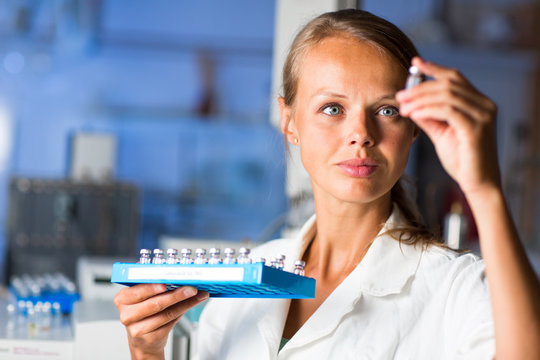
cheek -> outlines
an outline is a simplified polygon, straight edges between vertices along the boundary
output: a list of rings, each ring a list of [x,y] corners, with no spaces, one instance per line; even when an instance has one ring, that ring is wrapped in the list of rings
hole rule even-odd
[[[334,131],[327,129],[320,129],[313,125],[312,127],[303,129],[299,132],[301,160],[308,173],[312,174],[322,168],[321,165],[331,163],[335,154],[339,152],[340,143],[341,143],[340,135]]]
[[[300,137],[300,149],[303,161],[308,162],[324,157],[325,152],[327,152],[331,146],[332,137],[324,134],[315,130],[311,130],[303,133]]]
[[[396,165],[400,164],[404,167],[408,159],[409,151],[413,141],[413,131],[408,127],[404,127],[391,130],[386,132],[386,139],[383,143],[388,144],[385,146],[387,153],[394,155],[392,156],[396,161]]]

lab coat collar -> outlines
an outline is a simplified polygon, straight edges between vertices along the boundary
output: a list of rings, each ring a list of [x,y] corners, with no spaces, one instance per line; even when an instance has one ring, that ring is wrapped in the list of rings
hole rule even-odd
[[[398,207],[394,205],[392,213],[360,263],[349,275],[331,294],[279,353],[285,355],[289,350],[309,343],[329,334],[338,326],[342,318],[352,311],[361,297],[366,295],[380,297],[400,293],[405,287],[408,282],[415,274],[419,264],[422,252],[422,246],[415,247],[411,245],[401,244],[385,232],[390,229],[405,223],[404,219]],[[315,218],[312,216],[300,234],[302,240],[313,239],[312,235],[315,227]]]
[[[407,283],[415,274],[419,265],[423,250],[423,245],[409,245],[398,241],[388,234],[386,234],[387,231],[406,224],[406,221],[398,207],[394,204],[392,213],[360,263],[351,275],[358,276],[359,289],[364,293],[373,296],[383,296],[400,293],[404,288]]]
[[[290,304],[290,299],[269,299],[260,301],[261,310],[257,313],[264,314],[257,322],[257,327],[265,342],[266,348],[268,350],[268,354],[260,354],[262,359],[267,358],[262,355],[267,355],[269,359],[274,359],[277,353],[282,336],[284,325],[286,321]]]
[[[282,336],[284,327],[288,314],[289,307],[291,302],[290,299],[268,299],[264,300],[259,300],[260,310],[256,313],[265,314],[258,319],[257,326],[265,342],[268,353],[269,359],[274,359],[277,353]],[[293,272],[294,268],[294,261],[300,258],[304,250],[303,246],[307,246],[314,236],[316,231],[315,220],[314,214],[302,227],[297,236],[286,243],[285,247],[281,249],[286,256],[285,261],[285,270]],[[265,358],[261,353],[261,359]]]
[[[409,245],[401,243],[385,232],[407,223],[398,206],[394,204],[391,214],[377,236],[364,257],[357,267],[349,276],[355,278],[358,290],[373,296],[382,296],[399,293],[408,281],[416,272],[422,253],[422,245]],[[294,259],[299,258],[312,240],[316,232],[316,217],[314,214],[303,226],[296,240],[297,248]]]

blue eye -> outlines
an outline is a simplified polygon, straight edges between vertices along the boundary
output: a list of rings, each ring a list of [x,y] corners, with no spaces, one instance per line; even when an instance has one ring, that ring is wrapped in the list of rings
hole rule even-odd
[[[336,105],[328,105],[324,107],[322,111],[326,114],[329,115],[333,116],[338,115],[342,113],[342,110],[340,106]]]
[[[390,106],[386,107],[385,107],[379,110],[377,114],[380,115],[387,117],[391,117],[399,115],[399,110],[398,112],[397,108]]]

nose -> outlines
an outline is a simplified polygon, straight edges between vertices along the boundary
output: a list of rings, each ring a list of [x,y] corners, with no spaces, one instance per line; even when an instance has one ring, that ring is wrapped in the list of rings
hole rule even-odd
[[[368,134],[362,135],[358,134],[354,134],[349,138],[348,143],[350,145],[359,145],[363,147],[369,147],[374,145],[374,142],[372,137]]]
[[[370,147],[375,144],[375,140],[373,134],[373,129],[370,128],[369,120],[366,116],[362,115],[354,120],[348,135],[347,138],[347,144],[353,146]]]

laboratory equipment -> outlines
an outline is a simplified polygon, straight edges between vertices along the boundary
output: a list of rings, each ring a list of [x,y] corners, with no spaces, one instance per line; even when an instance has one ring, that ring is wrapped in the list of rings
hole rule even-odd
[[[234,256],[234,249],[230,248],[224,249],[228,263],[209,263],[205,257],[206,249],[198,248],[196,252],[197,256],[194,263],[190,264],[186,260],[189,248],[181,250],[185,264],[179,263],[175,264],[159,263],[127,263],[114,263],[110,282],[131,286],[140,283],[160,283],[167,284],[169,290],[184,286],[192,286],[204,291],[208,291],[211,297],[262,298],[315,298],[315,279],[300,275],[304,263],[299,263],[295,269],[295,273],[284,270],[284,255],[277,255],[275,267],[265,265],[264,261],[247,262],[244,258],[240,264]],[[164,250],[158,249],[157,255],[161,254]],[[246,253],[244,249],[240,257],[244,257]]]
[[[7,224],[7,280],[14,275],[52,273],[60,272],[71,278],[75,278],[77,259],[82,256],[109,256],[118,257],[135,255],[139,221],[138,189],[132,184],[113,182],[105,184],[77,183],[66,180],[42,179],[21,177],[11,179],[9,190],[9,212]]]
[[[80,299],[80,295],[76,290],[75,284],[63,274],[59,273],[51,274],[45,273],[41,275],[32,275],[25,274],[21,276],[13,276],[10,282],[9,290],[16,304],[23,304],[26,306],[19,306],[19,310],[27,313],[31,311],[41,315],[45,309],[51,310],[53,314],[60,313],[71,313],[74,303]]]

